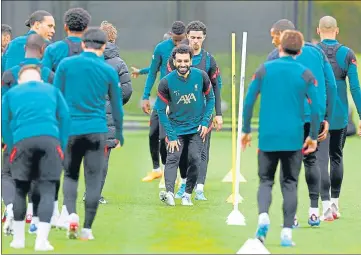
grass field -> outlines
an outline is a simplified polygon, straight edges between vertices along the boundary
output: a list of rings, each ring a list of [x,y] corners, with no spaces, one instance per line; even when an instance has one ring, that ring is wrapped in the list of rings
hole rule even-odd
[[[241,212],[245,215],[247,226],[227,226],[225,221],[233,206],[224,202],[231,192],[231,184],[220,182],[231,167],[231,142],[230,133],[217,133],[213,135],[208,179],[205,190],[209,201],[196,202],[194,207],[183,207],[177,204],[175,208],[166,207],[158,199],[158,181],[142,184],[141,179],[151,167],[148,149],[147,132],[126,132],[125,148],[114,151],[111,157],[109,173],[105,187],[104,195],[110,202],[106,205],[100,205],[93,229],[96,240],[86,242],[66,239],[64,231],[52,230],[50,234],[50,240],[57,254],[72,253],[90,254],[101,253],[125,253],[129,254],[144,253],[162,254],[171,253],[214,253],[222,253],[235,254],[248,237],[253,237],[257,222],[257,210],[256,195],[258,183],[256,157],[257,140],[253,141],[253,146],[242,155],[242,172],[248,182],[240,184],[241,194],[245,200],[240,206]],[[307,224],[309,201],[303,170],[300,178],[298,215],[301,227],[293,232],[297,246],[293,248],[281,248],[279,242],[282,218],[281,208],[282,202],[279,185],[277,180],[273,194],[273,202],[270,213],[271,217],[271,226],[266,245],[271,253],[321,253],[325,254],[338,253],[361,253],[360,236],[361,218],[359,192],[361,159],[359,152],[361,141],[359,137],[352,137],[347,140],[345,148],[345,175],[340,202],[342,219],[331,223],[322,223],[321,228],[311,229]],[[33,248],[34,237],[27,234],[27,248],[23,250],[14,250],[8,247],[11,237],[3,236],[2,252],[6,254],[15,253],[34,253]],[[81,219],[83,221],[83,204],[80,197],[77,204]],[[80,180],[79,195],[84,191],[83,178]]]

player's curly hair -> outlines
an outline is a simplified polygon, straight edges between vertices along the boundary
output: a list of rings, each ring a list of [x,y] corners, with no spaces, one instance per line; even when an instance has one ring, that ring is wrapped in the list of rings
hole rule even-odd
[[[176,58],[176,54],[189,54],[191,59],[192,59],[193,55],[193,50],[190,46],[183,44],[179,45],[179,46],[174,48],[172,52],[172,58],[174,59]]]
[[[188,35],[190,31],[202,31],[205,36],[207,31],[207,29],[205,24],[200,21],[194,21],[190,22],[187,26],[186,31]]]
[[[87,11],[82,8],[72,8],[67,11],[64,15],[64,22],[68,27],[70,31],[75,32],[83,32],[88,26],[91,20],[91,16],[90,15]]]
[[[107,21],[102,21],[101,26],[100,24],[100,29],[104,31],[107,35],[108,41],[112,43],[114,43],[116,41],[117,35],[117,30],[115,26]]]
[[[181,21],[175,21],[172,25],[172,26],[171,30],[172,34],[179,35],[181,35],[185,33],[186,28],[185,24]]]

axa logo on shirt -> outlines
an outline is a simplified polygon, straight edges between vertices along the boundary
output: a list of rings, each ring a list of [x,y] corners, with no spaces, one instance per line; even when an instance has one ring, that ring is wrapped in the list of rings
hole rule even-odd
[[[192,103],[192,99],[194,101],[196,101],[196,97],[195,97],[194,93],[189,93],[191,94],[182,95],[178,101],[177,104],[183,103],[184,104],[188,104]]]

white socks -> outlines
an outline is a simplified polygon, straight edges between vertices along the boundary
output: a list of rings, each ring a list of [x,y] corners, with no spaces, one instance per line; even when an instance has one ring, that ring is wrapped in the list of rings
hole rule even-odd
[[[25,242],[25,222],[24,220],[22,221],[13,221],[13,241],[17,243],[20,242]]]
[[[197,184],[196,190],[199,191],[203,192],[204,190],[204,184]]]
[[[153,169],[153,172],[161,172],[161,168],[159,166],[157,169]]]
[[[283,228],[281,232],[281,239],[287,239],[292,240],[292,229],[290,228]]]
[[[187,179],[185,178],[183,178],[185,179],[181,178],[181,184],[186,184]]]
[[[47,242],[48,240],[49,233],[51,228],[51,224],[49,223],[43,222],[39,222],[37,232],[36,244],[37,243]]]
[[[32,219],[31,224],[35,224],[37,227],[38,225],[40,221],[39,222],[39,217],[32,217]]]
[[[326,200],[328,201],[322,201],[323,213],[324,215],[328,209],[329,209],[331,204],[330,201]]]
[[[261,213],[260,215],[259,213],[258,224],[259,225],[269,225],[270,223],[270,219],[268,213]]]
[[[11,203],[6,206],[7,217],[13,218],[14,214],[13,216],[13,204]]]
[[[319,208],[309,208],[309,216],[312,217],[310,216],[315,215],[317,217],[319,217]]]
[[[338,198],[331,198],[331,204],[335,204],[338,210],[339,206],[339,202],[338,204],[339,200]]]
[[[58,201],[54,201],[54,203],[53,216],[57,216],[61,213],[59,213],[58,205]]]
[[[31,214],[29,215],[33,215],[33,203],[28,203],[28,205],[26,215]]]

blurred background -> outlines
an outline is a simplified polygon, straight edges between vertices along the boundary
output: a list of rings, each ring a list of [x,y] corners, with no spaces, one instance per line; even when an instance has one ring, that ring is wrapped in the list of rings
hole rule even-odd
[[[236,32],[237,50],[237,81],[239,85],[240,55],[243,30],[248,32],[246,77],[248,82],[255,69],[265,60],[267,55],[273,48],[269,32],[273,23],[282,18],[290,19],[304,35],[307,41],[317,42],[316,27],[320,18],[325,15],[331,15],[337,19],[340,29],[339,40],[344,44],[350,47],[357,53],[361,53],[361,1],[356,1],[2,1],[2,23],[8,24],[13,28],[14,36],[24,34],[27,30],[24,23],[27,18],[33,11],[41,9],[51,12],[56,20],[56,34],[53,40],[60,40],[64,38],[65,34],[63,30],[63,14],[71,7],[82,7],[88,10],[92,16],[92,26],[99,26],[102,21],[106,20],[114,24],[118,30],[117,44],[120,49],[120,54],[129,67],[134,66],[141,68],[149,65],[154,47],[162,40],[164,33],[170,30],[171,24],[176,20],[181,20],[186,23],[195,20],[200,20],[207,25],[207,37],[204,45],[205,49],[214,55],[220,68],[224,84],[222,94],[224,112],[226,120],[230,115],[231,83],[231,42],[230,38],[232,32]],[[136,125],[145,117],[140,108],[141,97],[146,77],[145,75],[137,79],[133,79],[134,93],[130,102],[125,108],[128,121],[137,120]],[[153,99],[157,89],[153,88]]]

